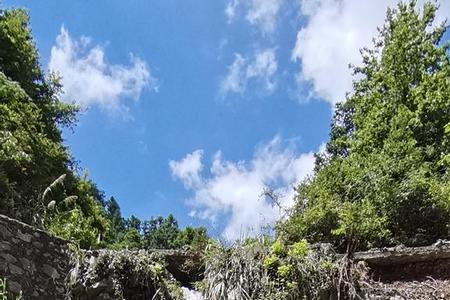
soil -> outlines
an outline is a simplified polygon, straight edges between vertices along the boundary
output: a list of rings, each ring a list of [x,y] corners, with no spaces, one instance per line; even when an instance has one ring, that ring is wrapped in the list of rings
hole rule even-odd
[[[373,289],[369,298],[372,300],[378,299],[399,300],[432,300],[446,300],[450,299],[450,280],[437,280],[430,278],[424,281],[397,281],[389,283],[376,282],[371,285]]]

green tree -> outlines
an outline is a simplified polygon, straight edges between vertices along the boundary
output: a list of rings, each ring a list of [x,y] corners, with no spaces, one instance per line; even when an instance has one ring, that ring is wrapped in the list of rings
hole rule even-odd
[[[193,249],[200,250],[204,250],[211,241],[207,234],[207,229],[204,227],[194,227],[188,226],[178,232],[175,242],[176,248],[183,248],[184,246],[188,246]]]
[[[296,204],[290,219],[278,226],[279,234],[290,240],[328,241],[349,251],[376,246],[403,243],[409,245],[428,244],[439,238],[447,238],[449,234],[450,216],[449,145],[450,109],[450,62],[448,53],[449,45],[441,43],[441,39],[447,28],[446,24],[432,25],[437,8],[433,3],[425,3],[421,14],[415,9],[416,1],[401,3],[393,10],[388,10],[386,21],[372,49],[362,49],[363,65],[353,69],[358,78],[354,83],[354,90],[347,98],[345,103],[337,105],[331,127],[330,139],[325,152],[317,155],[315,174],[297,187]]]
[[[32,36],[28,16],[23,9],[0,10],[0,212],[28,223],[39,226],[45,225],[48,230],[57,235],[80,242],[83,247],[100,246],[104,236],[109,227],[109,222],[105,217],[103,195],[93,182],[75,173],[76,167],[67,148],[62,144],[61,127],[73,127],[78,107],[60,101],[61,86],[57,77],[53,74],[45,75],[39,64],[37,51]],[[49,199],[44,199],[44,191],[63,173],[65,178],[63,187],[55,187],[45,196]],[[65,204],[60,201],[74,195],[75,203]],[[56,209],[46,211],[58,202]]]
[[[120,240],[125,232],[125,221],[122,216],[119,204],[114,197],[111,197],[106,204],[107,216],[111,223],[110,230],[107,238],[109,243],[113,243]]]
[[[85,177],[72,176],[75,185],[69,187],[75,194],[65,198],[73,201],[60,201],[52,200],[49,204],[53,202],[62,204],[46,212],[45,228],[51,233],[60,237],[77,242],[81,248],[95,248],[104,247],[109,243],[108,236],[111,226],[111,222],[103,205],[103,195],[91,181]],[[55,193],[58,198],[62,194],[52,189],[51,199],[55,199]],[[67,190],[64,190],[63,195],[67,195]],[[46,205],[47,210],[52,207]]]
[[[143,239],[144,247],[148,249],[172,249],[177,248],[176,239],[178,235],[179,231],[178,225],[177,221],[172,214],[169,214],[167,218],[159,217],[154,218],[144,223],[144,234]]]
[[[38,61],[38,56],[28,24],[28,16],[24,10],[0,10],[0,188],[0,212],[22,220],[31,223],[40,193],[58,176],[67,172],[73,165],[69,153],[63,145],[60,126],[73,126],[77,110],[76,106],[59,101],[61,86],[53,74],[46,77],[40,68]]]
[[[188,226],[184,229],[180,229],[177,221],[171,213],[165,218],[159,216],[148,221],[144,222],[143,231],[143,247],[147,249],[179,249],[188,246],[194,249],[204,249],[210,240],[207,234],[206,228],[202,227],[194,227]]]
[[[132,227],[132,228],[127,229],[120,235],[118,240],[115,242],[109,245],[109,248],[114,249],[138,249],[142,248],[142,238],[141,234],[137,231],[137,229]]]
[[[130,218],[126,220],[126,225],[128,229],[132,228],[136,229],[136,231],[140,233],[142,229],[142,221],[137,217],[133,215],[132,214]]]

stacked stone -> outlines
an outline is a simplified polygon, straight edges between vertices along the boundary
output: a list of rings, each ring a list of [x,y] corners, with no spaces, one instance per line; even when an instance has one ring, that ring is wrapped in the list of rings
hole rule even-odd
[[[53,237],[47,233],[19,221],[0,215],[0,279],[6,279],[6,283],[8,295],[14,297],[22,293],[25,299],[65,299],[67,294],[66,285],[66,276],[69,272],[71,259],[69,254],[67,241]]]

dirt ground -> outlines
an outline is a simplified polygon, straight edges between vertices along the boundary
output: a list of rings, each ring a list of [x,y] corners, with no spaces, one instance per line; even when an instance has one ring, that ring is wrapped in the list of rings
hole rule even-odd
[[[371,284],[373,289],[369,299],[373,300],[377,299],[400,300],[426,300],[430,299],[437,300],[450,300],[450,280],[435,280],[430,277],[430,278],[424,281],[404,281],[406,282],[399,281],[388,283],[383,283],[379,282]]]

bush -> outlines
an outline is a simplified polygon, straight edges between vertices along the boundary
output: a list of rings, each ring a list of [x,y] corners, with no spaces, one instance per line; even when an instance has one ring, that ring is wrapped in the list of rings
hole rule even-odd
[[[361,286],[360,281],[366,280],[365,273],[351,264],[345,256],[342,260],[337,260],[330,246],[325,244],[309,245],[305,239],[292,245],[285,244],[279,239],[269,246],[265,240],[254,240],[250,243],[246,242],[238,242],[230,248],[223,245],[211,245],[205,255],[205,279],[199,286],[207,299],[228,300],[267,300],[327,299],[341,297],[341,299],[355,299],[366,292]]]
[[[94,286],[109,286],[109,289],[101,290],[97,293],[108,293],[110,298],[119,299],[147,299],[176,300],[182,298],[182,292],[179,284],[166,269],[164,259],[156,253],[150,253],[142,250],[138,251],[131,251],[127,250],[115,251],[101,250],[96,258],[81,256],[77,266],[73,269],[70,282],[73,299],[83,299],[85,291],[96,288]]]

